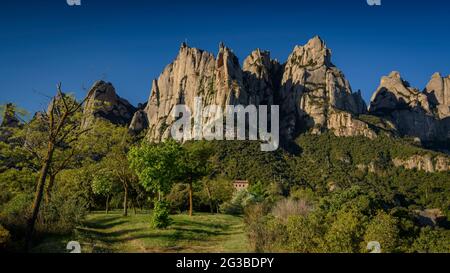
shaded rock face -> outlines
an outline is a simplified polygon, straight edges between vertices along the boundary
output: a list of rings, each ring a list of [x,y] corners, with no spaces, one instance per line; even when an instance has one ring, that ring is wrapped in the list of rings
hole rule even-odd
[[[152,91],[146,110],[149,123],[148,139],[152,141],[159,141],[168,137],[170,133],[170,125],[175,121],[171,115],[173,107],[178,104],[184,104],[193,111],[195,97],[202,97],[204,105],[217,105],[224,109],[227,105],[246,105],[250,103],[258,105],[263,102],[273,103],[273,85],[270,74],[276,66],[267,54],[255,54],[253,59],[247,59],[245,72],[241,69],[238,59],[230,49],[221,44],[216,58],[211,54],[195,48],[191,48],[183,44],[175,61],[166,67],[158,79],[153,82]],[[258,92],[256,88],[262,88]]]
[[[135,113],[131,121],[129,128],[130,132],[136,135],[147,129],[149,125],[148,122],[147,113],[145,112],[146,104],[138,104],[138,109]]]
[[[435,73],[432,77],[430,81],[425,88],[424,92],[427,96],[430,103],[436,115],[440,119],[444,119],[450,117],[450,76],[442,77],[439,73]]]
[[[9,103],[5,105],[5,108],[2,119],[2,124],[1,122],[0,127],[15,128],[19,126],[20,125],[20,121],[16,116],[16,111],[15,106],[11,103]]]
[[[410,87],[408,82],[404,81],[401,77],[399,72],[394,71],[388,76],[383,77],[381,80],[380,85],[373,95],[371,101],[369,108],[369,111],[376,114],[388,113],[392,111],[401,110],[414,110],[423,112],[431,115],[430,107],[429,105],[427,96],[416,89]]]
[[[258,49],[249,54],[251,55],[244,60],[243,67],[245,88],[247,91],[249,98],[249,104],[260,105],[273,105],[279,103],[279,95],[278,91],[282,74],[282,66],[277,60],[272,60],[268,51],[262,51]]]
[[[334,109],[341,110],[356,115],[365,113],[366,109],[366,105],[359,92],[353,93],[349,83],[345,78],[342,72],[331,63],[331,52],[319,37],[314,37],[304,46],[297,46],[289,57],[285,66],[281,84],[281,100],[283,112],[282,135],[289,137],[295,137],[297,133],[312,128],[312,133],[319,133],[326,129],[332,129],[340,126],[329,119],[329,115],[333,112]]]
[[[16,110],[15,106],[11,103],[9,103],[4,106],[5,107],[4,112],[2,117],[2,121],[0,125],[0,141],[3,142],[7,142],[9,138],[13,135],[12,130],[13,128],[17,128],[21,126],[21,121],[17,118],[16,114]]]
[[[129,125],[137,109],[128,102],[128,101],[118,96],[112,84],[102,81],[97,81],[90,90],[88,94],[89,98],[85,106],[83,116],[84,116],[83,127],[87,127],[96,118],[101,118],[118,125]]]
[[[445,79],[439,78],[435,75],[425,91],[421,92],[417,89],[411,88],[407,82],[403,80],[398,72],[392,72],[390,75],[382,78],[380,85],[372,97],[369,109],[370,114],[376,115],[387,119],[393,122],[401,135],[406,136],[418,137],[423,141],[445,141],[450,138],[449,131],[449,123],[444,110],[446,101],[448,103],[448,92],[445,91]],[[442,80],[443,84],[438,83]]]
[[[416,220],[417,220],[420,225],[425,226],[430,226],[434,227],[439,226],[445,227],[448,223],[446,215],[443,213],[441,209],[426,209],[424,210],[416,210],[414,211]]]
[[[175,60],[167,66],[157,80],[153,82],[152,91],[145,111],[149,122],[148,140],[157,142],[170,136],[170,128],[174,121],[171,115],[173,107],[178,104],[185,104],[192,110],[194,106],[194,97],[202,97],[204,105],[218,105],[223,108],[229,105],[281,105],[280,125],[282,129],[280,133],[289,139],[294,139],[300,128],[308,129],[313,128],[313,132],[319,133],[327,129],[333,130],[338,128],[338,134],[347,135],[373,135],[364,122],[353,120],[353,116],[366,112],[366,105],[363,100],[360,93],[353,93],[349,84],[342,73],[331,62],[331,55],[330,51],[319,37],[315,37],[304,46],[296,47],[285,65],[281,65],[278,61],[271,59],[269,51],[254,50],[244,61],[242,69],[233,51],[221,44],[217,56],[183,44]],[[343,118],[330,118],[335,109],[349,113]],[[344,121],[353,127],[348,130],[343,130]]]

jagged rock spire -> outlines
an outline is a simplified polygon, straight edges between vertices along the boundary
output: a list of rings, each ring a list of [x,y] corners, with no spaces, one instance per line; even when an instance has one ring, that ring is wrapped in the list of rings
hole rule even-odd
[[[240,104],[275,104],[280,105],[281,136],[293,140],[299,132],[306,131],[320,133],[326,130],[332,130],[336,135],[345,136],[361,135],[372,138],[376,136],[373,124],[369,125],[357,117],[367,113],[367,106],[363,99],[360,91],[353,92],[349,83],[342,72],[331,61],[331,51],[319,36],[315,36],[302,46],[296,46],[284,65],[279,64],[276,60],[272,60],[268,51],[256,49],[244,60],[242,69],[235,54],[221,41],[217,57],[210,53],[182,44],[177,58],[163,70],[159,78],[153,81],[151,96],[145,109],[149,124],[148,139],[157,142],[170,136],[170,126],[174,121],[170,114],[174,105],[182,103],[192,109],[195,97],[202,97],[204,105],[212,104],[222,106]],[[429,139],[439,133],[447,136],[449,126],[443,125],[438,131],[433,123],[438,111],[440,119],[448,115],[448,88],[450,78],[442,78],[439,73],[434,75],[424,93],[412,88],[403,80],[398,72],[394,72],[383,79],[371,102],[370,113],[382,116],[382,129],[392,129],[397,133],[415,135]],[[391,111],[398,120],[383,117],[383,113],[391,108],[396,111]],[[425,135],[416,130],[428,131]],[[406,111],[404,115],[394,114]],[[405,127],[418,127],[413,130]],[[394,98],[393,104],[389,99]],[[401,117],[410,117],[405,120]]]
[[[96,81],[88,93],[89,98],[86,102],[83,115],[83,127],[89,126],[95,118],[101,118],[109,121],[115,124],[124,125],[129,125],[133,116],[136,111],[135,107],[131,105],[128,101],[118,96],[114,87],[111,83],[103,81]]]
[[[427,85],[424,91],[428,98],[430,103],[435,110],[437,115],[439,119],[444,119],[450,116],[450,75],[446,77],[441,76],[440,72],[436,72],[432,77],[430,81]]]
[[[7,127],[11,128],[18,127],[20,123],[20,121],[17,117],[16,112],[16,107],[11,103],[6,103],[8,104],[4,105],[4,110],[2,120],[0,127]]]
[[[434,74],[430,82],[424,92],[420,92],[418,88],[412,88],[409,83],[402,78],[399,72],[393,71],[388,76],[382,77],[379,86],[373,95],[370,104],[369,113],[375,115],[379,116],[391,121],[396,127],[401,135],[417,137],[426,142],[433,141],[449,141],[450,120],[440,118],[445,116],[445,109],[437,98],[443,99],[442,95],[445,89],[445,79],[441,78],[440,74]]]

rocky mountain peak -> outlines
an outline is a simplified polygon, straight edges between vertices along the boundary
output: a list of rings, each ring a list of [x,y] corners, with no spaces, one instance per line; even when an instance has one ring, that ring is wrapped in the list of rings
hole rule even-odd
[[[244,70],[251,70],[253,66],[254,67],[266,68],[270,68],[271,64],[270,52],[268,51],[261,51],[259,48],[253,51],[252,51],[250,55],[244,60],[243,67]]]
[[[449,133],[450,121],[441,119],[446,116],[448,109],[445,105],[446,84],[444,79],[437,72],[433,76],[423,93],[416,88],[412,88],[408,82],[403,80],[399,72],[393,72],[388,76],[383,77],[380,82],[380,85],[372,97],[369,109],[369,113],[382,117],[391,121],[396,127],[401,135],[417,137],[426,142],[439,141],[447,141],[450,137]]]
[[[186,45],[182,46],[178,55],[174,61],[166,67],[159,77],[153,81],[152,90],[146,109],[149,125],[148,138],[154,141],[158,141],[167,137],[169,133],[170,125],[174,122],[173,118],[170,114],[174,106],[178,104],[186,104],[190,109],[194,109],[194,101],[195,97],[202,97],[204,105],[219,105],[223,107],[227,105],[243,104],[247,104],[248,98],[244,88],[243,79],[243,73],[239,63],[238,59],[231,49],[221,43],[219,47],[219,51],[216,58],[212,54],[196,48],[192,48]]]
[[[295,136],[295,132],[302,131],[306,129],[313,128],[313,132],[318,133],[326,129],[330,129],[327,121],[331,112],[335,109],[348,112],[356,115],[366,112],[366,106],[360,94],[353,93],[349,83],[342,72],[331,63],[331,52],[320,37],[317,36],[309,40],[305,46],[296,46],[285,65],[281,85],[281,93],[285,122],[284,134]]]
[[[269,51],[263,51],[259,49],[255,49],[244,61],[243,66],[245,87],[249,95],[249,104],[262,105],[273,105],[278,99],[278,92],[282,67],[277,60],[272,60]]]
[[[183,43],[175,60],[167,66],[157,79],[153,81],[151,94],[147,106],[136,113],[130,128],[139,131],[148,124],[147,138],[151,141],[160,141],[170,136],[170,128],[174,121],[171,113],[174,106],[182,103],[194,110],[194,97],[202,97],[203,105],[218,105],[223,108],[229,105],[280,105],[280,135],[286,141],[294,140],[300,132],[321,133],[328,130],[339,136],[362,136],[373,138],[381,131],[386,131],[383,124],[389,124],[389,128],[396,134],[414,136],[426,141],[435,139],[438,135],[443,136],[440,140],[448,139],[448,123],[438,123],[435,113],[438,112],[441,119],[448,116],[448,110],[450,78],[443,78],[439,73],[433,76],[425,91],[421,92],[402,79],[401,74],[395,71],[382,78],[370,104],[369,114],[376,116],[380,123],[374,124],[359,115],[368,113],[367,106],[362,97],[360,91],[354,93],[343,72],[333,65],[331,58],[331,51],[320,37],[315,36],[302,46],[296,46],[283,65],[271,58],[270,52],[259,49],[254,50],[243,62],[242,68],[233,51],[221,42],[216,57],[212,54],[189,46]]]
[[[109,121],[115,124],[125,125],[129,124],[136,110],[128,101],[118,96],[114,87],[111,83],[103,81],[96,81],[88,93],[89,98],[86,102],[84,113],[83,127],[87,127],[95,118],[101,118]]]
[[[393,71],[389,74],[390,75],[385,78],[387,78],[390,79],[388,78],[402,79],[401,75],[399,71]]]
[[[431,114],[430,107],[427,96],[420,92],[418,89],[410,87],[409,83],[403,80],[399,72],[395,71],[381,78],[380,85],[373,95],[370,104],[369,111],[375,113],[379,112],[383,113],[384,112],[395,111],[401,109],[409,109],[417,111],[423,111],[426,113]]]
[[[3,127],[14,128],[19,126],[20,122],[16,115],[16,107],[11,103],[6,103],[8,104],[4,105],[4,109],[2,119],[2,123],[1,121],[0,127]]]
[[[319,36],[315,36],[315,37],[311,39],[303,46],[296,46],[293,51],[287,63],[292,62],[300,66],[318,67],[323,66],[332,66],[331,59],[331,50],[328,49],[325,43]]]
[[[428,98],[430,103],[434,109],[439,119],[443,119],[449,117],[450,117],[450,75],[446,77],[442,77],[440,73],[436,72],[432,77],[430,81],[425,88],[424,92]]]

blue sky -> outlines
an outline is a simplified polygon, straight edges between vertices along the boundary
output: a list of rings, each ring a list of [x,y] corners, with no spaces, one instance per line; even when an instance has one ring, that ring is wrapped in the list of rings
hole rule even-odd
[[[450,74],[450,2],[443,0],[403,1],[383,0],[380,7],[367,6],[366,0],[295,0],[198,1],[90,0],[81,0],[82,5],[78,7],[69,7],[64,0],[32,1],[23,0],[17,1],[2,1],[0,8],[0,103],[13,102],[32,113],[45,107],[49,96],[55,93],[56,82],[62,82],[64,90],[73,92],[81,99],[95,80],[100,79],[112,82],[120,95],[134,104],[146,101],[150,93],[151,83],[176,56],[181,42],[187,39],[189,45],[216,53],[220,40],[233,49],[241,61],[255,48],[270,50],[273,58],[285,61],[295,45],[302,44],[315,35],[321,36],[333,51],[333,61],[345,74],[355,91],[360,88],[367,101],[378,85],[380,77],[394,70],[400,71],[403,77],[413,85],[422,89],[434,72],[438,71],[446,75]]]

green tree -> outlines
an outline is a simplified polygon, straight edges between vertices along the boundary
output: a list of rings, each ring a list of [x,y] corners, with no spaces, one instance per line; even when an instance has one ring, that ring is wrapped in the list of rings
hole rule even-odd
[[[136,174],[130,167],[127,156],[128,150],[131,145],[133,140],[126,127],[114,127],[113,130],[117,136],[121,135],[121,140],[116,142],[110,147],[110,151],[106,154],[101,162],[102,168],[107,171],[112,177],[114,181],[119,183],[123,191],[123,215],[127,216],[128,214],[129,194],[131,189],[133,188],[134,184],[138,183],[138,179]]]
[[[363,251],[366,250],[366,247],[369,242],[374,241],[379,242],[381,246],[381,251],[385,253],[389,253],[394,252],[398,246],[399,240],[399,235],[398,220],[394,217],[390,215],[383,211],[379,211],[375,217],[370,221],[367,227],[364,237]]]
[[[362,241],[362,237],[364,233],[364,225],[363,221],[364,218],[359,211],[353,210],[340,210],[336,215],[336,219],[331,225],[325,235],[323,248],[326,252],[337,253],[358,253],[360,249],[360,242]]]
[[[204,177],[210,172],[210,166],[208,161],[213,151],[204,145],[196,145],[194,144],[188,147],[183,147],[180,160],[178,160],[178,179],[180,182],[184,182],[188,184],[189,202],[189,216],[193,216],[193,183],[200,181]]]
[[[219,213],[220,205],[231,200],[233,196],[234,189],[231,180],[221,177],[214,179],[204,179],[201,184],[201,190],[199,194],[201,199],[203,203],[208,204],[212,213],[216,212]]]
[[[113,180],[112,175],[108,173],[104,173],[104,174],[96,176],[92,182],[92,190],[94,194],[100,195],[105,197],[106,199],[106,203],[105,208],[107,215],[109,211],[109,203],[110,199],[113,189]]]
[[[163,202],[163,195],[169,193],[174,183],[180,178],[179,163],[183,155],[183,151],[181,145],[171,139],[166,142],[155,144],[144,143],[137,147],[133,147],[128,153],[128,157],[131,167],[136,173],[139,178],[140,184],[148,191],[158,194],[158,197],[155,201],[155,208],[158,208],[153,213],[152,226],[163,227],[169,223],[168,214],[163,211],[168,210],[168,206]]]
[[[182,154],[182,146],[173,140],[169,140],[163,143],[155,144],[144,143],[139,146],[131,148],[128,154],[128,158],[130,163],[130,167],[136,172],[140,182],[145,189],[150,192],[156,193],[160,196],[157,199],[162,200],[162,195],[168,193],[174,183],[180,176],[179,167]]]
[[[450,253],[450,231],[441,229],[434,229],[430,227],[422,228],[419,236],[414,242],[412,248],[412,252],[425,253]]]
[[[320,224],[316,222],[314,217],[307,216],[295,215],[288,218],[287,226],[288,240],[288,246],[290,251],[302,253],[314,253],[320,251],[319,247],[321,244],[320,239],[323,235],[319,232],[321,231]]]

